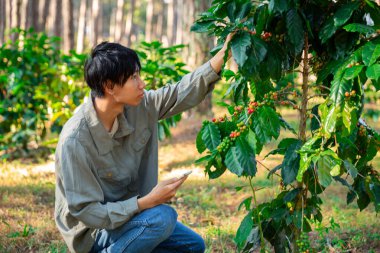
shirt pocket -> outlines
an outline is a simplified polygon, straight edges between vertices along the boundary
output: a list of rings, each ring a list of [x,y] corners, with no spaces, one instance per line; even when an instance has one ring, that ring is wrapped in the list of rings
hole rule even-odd
[[[103,183],[109,186],[112,186],[112,188],[116,188],[125,187],[125,188],[130,184],[131,180],[131,175],[127,171],[119,169],[120,168],[114,167],[111,167],[107,168],[102,168],[98,169],[98,174]]]
[[[136,136],[135,141],[132,146],[133,148],[136,152],[140,151],[143,147],[145,147],[150,138],[151,134],[151,132],[150,130],[146,128],[147,129],[142,130],[141,134],[138,134],[138,136]]]

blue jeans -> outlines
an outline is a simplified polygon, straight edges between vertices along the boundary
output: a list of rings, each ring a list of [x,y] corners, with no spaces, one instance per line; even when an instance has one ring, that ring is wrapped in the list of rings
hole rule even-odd
[[[123,225],[113,230],[108,230],[102,229],[98,231],[95,242],[90,252],[113,253],[151,253],[186,252],[203,253],[205,250],[205,244],[203,239],[196,233],[189,228],[177,221],[177,213],[172,207],[165,205],[160,205],[149,209],[147,209],[136,215],[130,220]]]

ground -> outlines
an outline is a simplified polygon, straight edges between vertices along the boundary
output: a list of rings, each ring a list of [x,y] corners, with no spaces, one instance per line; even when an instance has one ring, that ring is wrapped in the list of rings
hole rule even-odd
[[[178,175],[190,169],[194,171],[178,192],[171,204],[177,209],[179,215],[178,219],[199,233],[205,238],[207,246],[207,252],[236,252],[233,239],[240,222],[245,215],[244,211],[237,211],[240,202],[249,195],[248,189],[237,192],[234,187],[247,185],[247,182],[229,173],[216,180],[209,180],[205,175],[202,167],[194,165],[194,161],[200,157],[195,148],[195,139],[203,118],[196,115],[184,117],[178,127],[174,129],[172,138],[160,143],[159,163],[160,179],[167,178]],[[66,248],[55,226],[53,218],[54,206],[54,189],[55,185],[54,164],[52,158],[33,163],[29,160],[12,162],[4,161],[0,164],[0,252],[67,252]],[[374,210],[373,205],[360,213],[355,203],[347,206],[345,202],[346,189],[336,184],[323,194],[324,203],[323,210],[325,227],[330,227],[330,218],[334,216],[334,221],[339,224],[340,228],[336,227],[325,234],[322,230],[310,234],[312,244],[322,252],[380,252],[380,222]],[[266,169],[259,165],[258,174],[254,181],[255,187],[266,187],[258,192],[258,201],[269,199],[278,193],[278,181],[266,179]],[[266,149],[258,159],[266,166],[272,168],[280,162],[279,157],[263,160],[263,156],[270,150]],[[380,165],[380,158],[378,155],[374,163],[377,169]],[[290,113],[289,117],[297,117]],[[276,145],[272,143],[271,148]]]

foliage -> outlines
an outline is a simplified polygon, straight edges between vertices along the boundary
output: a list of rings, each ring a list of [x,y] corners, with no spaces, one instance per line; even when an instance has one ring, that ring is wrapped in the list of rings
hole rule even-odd
[[[33,140],[38,144],[46,137],[49,128],[53,132],[59,132],[63,125],[80,103],[87,90],[81,84],[83,73],[83,65],[85,56],[73,52],[69,55],[62,55],[58,47],[59,37],[49,37],[43,33],[36,33],[31,29],[27,31],[14,28],[13,33],[18,34],[18,39],[14,41],[10,40],[3,44],[0,49],[0,92],[0,151],[15,148],[28,149],[28,143]]]
[[[139,46],[138,54],[142,61],[142,65],[143,79],[147,85],[146,90],[155,90],[161,88],[170,83],[178,82],[182,76],[188,73],[188,71],[184,69],[185,64],[178,59],[178,55],[181,49],[184,48],[184,45],[179,45],[168,47],[163,47],[161,42],[156,41],[150,42],[152,43],[142,42]],[[158,122],[158,135],[160,140],[170,136],[170,127],[174,127],[181,119],[181,114],[179,114],[169,118],[163,119]]]
[[[238,176],[246,177],[252,189],[252,196],[242,203],[247,212],[237,232],[235,240],[241,252],[249,252],[259,241],[263,252],[267,248],[266,241],[270,242],[277,252],[285,252],[287,248],[299,253],[303,249],[298,243],[305,239],[305,234],[312,229],[310,222],[322,221],[320,194],[335,180],[347,187],[347,204],[356,200],[361,211],[373,202],[376,212],[380,211],[380,181],[378,172],[370,165],[380,147],[380,135],[365,122],[362,113],[366,102],[365,91],[379,92],[380,60],[380,39],[378,35],[380,27],[380,7],[370,0],[338,1],[318,0],[306,1],[288,0],[282,1],[272,0],[255,5],[249,0],[214,0],[210,9],[203,13],[191,29],[197,32],[205,32],[218,38],[218,45],[211,53],[220,49],[229,33],[236,33],[228,45],[239,68],[236,73],[224,69],[223,76],[232,84],[225,95],[231,97],[234,105],[223,102],[231,115],[205,122],[198,136],[196,144],[200,154],[207,150],[207,154],[197,161],[206,163],[205,169],[211,179],[222,175],[227,169]],[[283,155],[283,162],[268,172],[268,177],[280,176],[282,192],[271,201],[259,204],[256,200],[253,182],[257,169],[257,157],[265,145],[281,137],[281,129],[293,132],[294,138],[282,138],[276,149],[266,155]],[[279,109],[285,106],[290,106],[299,112],[299,126],[294,130],[283,118]],[[299,86],[296,81],[289,81],[289,75],[298,75],[302,81]]]

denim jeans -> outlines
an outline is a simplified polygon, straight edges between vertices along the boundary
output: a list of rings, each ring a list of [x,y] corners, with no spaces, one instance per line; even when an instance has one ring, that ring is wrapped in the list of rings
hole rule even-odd
[[[102,229],[98,231],[94,245],[90,252],[113,253],[147,253],[151,252],[156,253],[179,252],[183,253],[187,252],[202,253],[205,251],[205,244],[203,239],[196,233],[189,228],[177,221],[177,213],[172,207],[165,205],[160,205],[149,209],[147,209],[136,215],[125,224],[113,230],[108,230]]]

